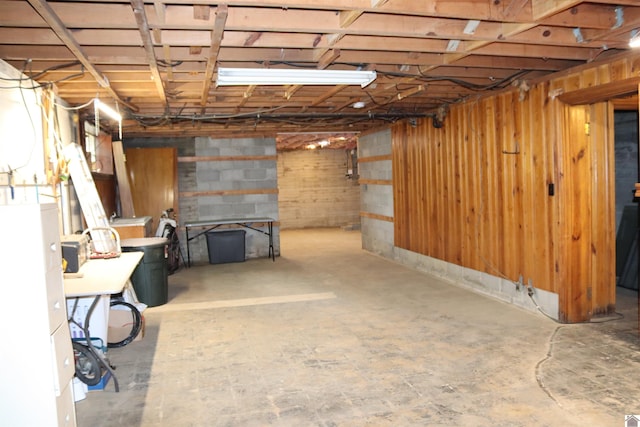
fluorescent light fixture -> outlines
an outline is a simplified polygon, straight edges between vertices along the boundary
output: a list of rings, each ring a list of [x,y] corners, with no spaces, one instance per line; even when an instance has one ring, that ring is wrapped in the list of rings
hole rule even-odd
[[[107,105],[103,103],[97,98],[94,99],[95,107],[97,108],[104,113],[114,120],[121,122],[122,120],[122,116],[117,112]]]
[[[640,30],[635,29],[631,33],[631,37],[629,43],[629,47],[634,48],[640,48]]]
[[[256,68],[252,69],[236,68],[218,68],[217,86],[244,85],[359,85],[364,88],[377,78],[376,71],[348,70],[327,70],[305,69],[266,69]]]
[[[99,111],[101,111],[114,120],[118,121],[119,133],[119,139],[122,140],[122,118],[121,114],[113,109],[107,105],[101,102],[99,98],[94,98],[95,125],[98,133],[100,132],[100,126],[99,122],[100,120],[99,115]]]
[[[326,140],[321,140],[323,141],[319,141],[318,144],[320,148],[324,148],[330,145],[330,142]]]

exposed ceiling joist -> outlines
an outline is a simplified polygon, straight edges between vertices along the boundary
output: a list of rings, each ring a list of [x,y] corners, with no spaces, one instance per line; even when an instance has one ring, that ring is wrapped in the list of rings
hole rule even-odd
[[[167,100],[163,81],[159,71],[154,49],[154,45],[144,9],[144,4],[143,0],[131,0],[131,4],[138,24],[140,34],[146,54],[151,74],[151,77],[155,85],[162,103],[166,105]]]
[[[137,107],[123,100],[117,92],[111,87],[108,79],[94,67],[82,50],[81,46],[77,43],[69,30],[65,26],[49,5],[45,0],[28,0],[31,5],[47,23],[65,45],[90,73],[101,87],[111,94],[114,99],[136,112]]]
[[[607,61],[628,50],[630,31],[640,27],[640,3],[636,0],[456,0],[434,0],[427,2],[404,0],[228,0],[223,3],[185,0],[93,0],[80,3],[74,1],[0,0],[0,57],[42,84],[55,82],[59,96],[72,105],[81,105],[93,99],[97,89],[139,108],[129,110],[122,129],[125,135],[239,135],[273,135],[282,131],[344,129],[367,132],[391,125],[395,121],[435,114],[443,106],[511,87],[514,81],[533,81],[598,60]],[[340,70],[375,70],[378,78],[368,86],[272,85],[215,86],[216,67]],[[146,24],[138,19],[131,5],[144,12]]]
[[[218,5],[216,12],[213,30],[211,32],[211,44],[209,50],[209,55],[204,76],[204,80],[200,104],[204,107],[206,106],[213,77],[214,71],[216,67],[219,51],[228,14],[228,7],[225,5]]]

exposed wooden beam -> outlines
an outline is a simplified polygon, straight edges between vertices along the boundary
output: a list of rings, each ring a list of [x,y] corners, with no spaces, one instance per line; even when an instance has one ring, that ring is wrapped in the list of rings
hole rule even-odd
[[[361,98],[356,98],[354,97],[344,102],[340,105],[339,105],[332,110],[333,112],[337,112],[342,110],[353,105],[355,103],[361,101]]]
[[[154,45],[144,8],[144,0],[131,0],[131,3],[139,30],[145,52],[151,73],[151,77],[156,87],[159,96],[164,106],[167,102],[164,85],[158,67],[154,49]]]
[[[396,96],[398,100],[401,100],[421,92],[425,90],[425,85],[419,84],[421,85],[419,85],[415,87],[398,93]]]
[[[640,76],[627,79],[608,83],[601,84],[597,86],[580,89],[574,91],[566,92],[558,96],[559,101],[572,105],[588,104],[605,101],[618,97],[624,96],[637,93],[638,87],[640,83]]]
[[[537,21],[563,11],[584,2],[581,0],[531,0],[532,4],[532,14],[533,20]]]
[[[165,15],[166,11],[166,7],[163,1],[161,0],[154,0],[153,5],[154,3],[154,7],[159,23],[164,23],[166,18]]]
[[[340,49],[333,49],[328,51],[318,60],[317,69],[324,69],[328,67],[332,62],[340,56]]]
[[[237,104],[236,111],[237,111],[246,104],[246,103],[250,98],[252,96],[253,92],[257,86],[255,85],[250,85],[244,93],[242,99],[238,105]]]
[[[200,104],[204,107],[207,103],[209,90],[212,82],[214,72],[216,65],[221,43],[228,14],[228,7],[225,5],[218,5],[216,12],[216,16],[214,22],[214,27],[211,32],[211,42],[208,59],[206,67]]]
[[[211,7],[208,5],[194,5],[193,8],[193,15],[194,19],[207,21],[209,20],[210,16]]]
[[[356,20],[364,13],[364,10],[343,10],[340,14],[340,26],[345,28],[352,24]],[[371,0],[371,8],[375,9],[385,4],[389,0]]]
[[[45,0],[28,0],[31,5],[47,23],[60,39],[89,72],[95,78],[96,82],[108,92],[117,101],[134,111],[138,111],[137,107],[123,100],[119,94],[111,87],[109,82],[99,70],[92,64],[70,32]]]
[[[302,85],[289,85],[285,90],[283,97],[288,100],[300,89],[302,88]]]
[[[349,86],[346,85],[336,85],[331,89],[324,94],[314,100],[311,104],[311,106],[314,106],[319,104],[343,90]]]
[[[517,16],[519,16],[524,8],[527,4],[529,0],[511,0],[508,5],[504,8],[503,15],[506,18]]]
[[[347,28],[364,13],[364,10],[344,10],[340,12],[340,18],[339,23],[341,28]],[[327,34],[326,37],[330,46],[333,46],[344,37],[345,33],[339,33]],[[371,0],[371,8],[378,8],[384,5],[389,0]],[[330,50],[327,48],[317,50],[316,54],[316,58],[324,58]],[[319,63],[317,68],[322,69],[329,65],[330,62],[323,66]],[[340,50],[338,48],[334,53],[338,52],[336,57],[340,55]]]

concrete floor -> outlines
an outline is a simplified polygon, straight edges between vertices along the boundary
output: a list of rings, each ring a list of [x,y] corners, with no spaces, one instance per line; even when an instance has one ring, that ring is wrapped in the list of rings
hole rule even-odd
[[[273,262],[268,259],[249,260],[243,263],[195,266],[170,276],[170,303],[146,310],[146,334],[143,340],[108,352],[122,387],[117,394],[110,382],[104,391],[89,392],[86,399],[76,403],[79,427],[114,426],[494,426],[624,426],[624,414],[640,414],[640,361],[636,293],[620,289],[618,308],[624,319],[597,324],[559,325],[540,314],[532,313],[437,280],[361,250],[360,232],[329,229],[281,232],[282,255]]]

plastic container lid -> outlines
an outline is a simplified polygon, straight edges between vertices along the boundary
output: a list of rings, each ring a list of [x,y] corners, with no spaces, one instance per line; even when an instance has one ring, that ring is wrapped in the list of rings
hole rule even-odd
[[[133,238],[125,239],[121,240],[120,245],[122,247],[136,247],[155,246],[166,245],[169,243],[168,239],[161,237],[150,237],[146,238]]]

